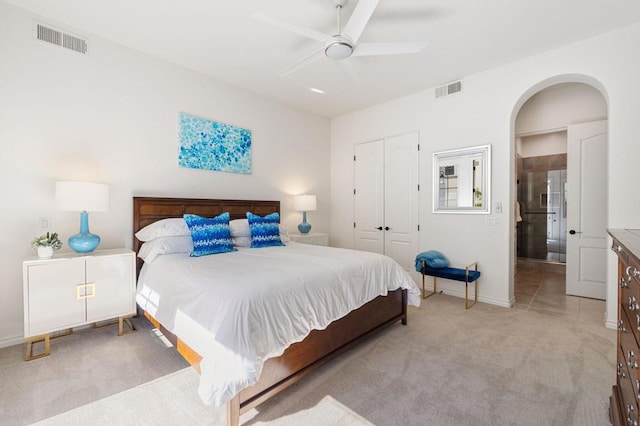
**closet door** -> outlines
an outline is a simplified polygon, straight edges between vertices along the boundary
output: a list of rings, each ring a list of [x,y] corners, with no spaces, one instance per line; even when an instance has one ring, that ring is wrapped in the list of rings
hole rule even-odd
[[[384,217],[384,253],[394,259],[404,268],[410,271],[414,269],[414,260],[419,248],[419,233],[418,229],[419,199],[419,168],[418,133],[410,133],[385,139],[385,152]]]
[[[384,140],[370,142],[355,145],[354,170],[354,249],[380,253],[384,253]]]
[[[418,188],[419,178],[418,133],[414,132],[381,140],[355,145],[354,178],[354,249],[376,252],[388,255],[409,271],[413,270],[413,262],[419,246],[418,213],[419,192]]]

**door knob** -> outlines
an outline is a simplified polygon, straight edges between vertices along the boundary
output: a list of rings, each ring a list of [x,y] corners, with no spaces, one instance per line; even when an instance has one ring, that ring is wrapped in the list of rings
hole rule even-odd
[[[375,229],[381,230],[384,228],[381,226],[380,226]]]
[[[581,231],[576,231],[572,229],[572,230],[569,231],[569,234],[574,235],[578,233],[581,233]]]
[[[390,230],[390,229],[387,225],[384,229],[387,231]]]

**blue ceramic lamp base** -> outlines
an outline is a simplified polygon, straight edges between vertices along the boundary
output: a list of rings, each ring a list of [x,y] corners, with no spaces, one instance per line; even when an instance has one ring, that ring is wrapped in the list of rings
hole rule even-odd
[[[306,212],[303,212],[303,222],[298,225],[298,229],[301,234],[306,234],[310,232],[312,225],[307,222],[306,217]]]
[[[100,237],[89,232],[88,219],[88,213],[84,211],[80,213],[81,217],[80,232],[77,234],[69,237],[68,242],[70,248],[76,252],[81,253],[88,253],[94,251],[100,243]]]

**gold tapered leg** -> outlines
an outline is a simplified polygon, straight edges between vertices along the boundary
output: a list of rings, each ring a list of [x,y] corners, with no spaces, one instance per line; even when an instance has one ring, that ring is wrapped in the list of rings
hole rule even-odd
[[[135,327],[130,319],[134,316],[132,315],[124,317],[119,317],[118,322],[118,335],[121,336],[128,334],[130,334],[136,331]],[[128,330],[124,331],[124,326],[126,323]]]
[[[29,361],[40,358],[45,357],[50,355],[50,337],[49,334],[35,336],[25,339],[25,355],[24,360]],[[36,355],[33,354],[33,343],[44,342],[44,352]]]
[[[133,314],[126,316],[120,317],[116,320],[109,320],[105,322],[97,323],[93,323],[92,328],[101,328],[107,326],[113,325],[117,323],[118,325],[118,335],[121,336],[126,335],[132,333],[136,331],[135,327],[130,319],[134,316]],[[125,323],[127,327],[127,330],[125,330]]]

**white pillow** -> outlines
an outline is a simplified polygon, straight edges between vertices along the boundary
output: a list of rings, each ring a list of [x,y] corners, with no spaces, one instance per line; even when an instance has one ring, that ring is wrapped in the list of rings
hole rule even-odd
[[[234,246],[237,247],[250,247],[251,245],[251,237],[232,237],[232,241]]]
[[[191,236],[188,226],[183,218],[169,218],[157,221],[146,226],[137,232],[135,235],[139,240],[144,242],[163,237],[180,236]]]
[[[249,222],[248,224],[248,219],[234,219],[229,222],[230,231],[232,237],[251,237]]]
[[[280,238],[283,243],[289,242],[290,240],[290,238],[287,230],[283,225],[279,224],[279,230]]]
[[[152,262],[158,255],[176,253],[191,253],[193,250],[193,244],[191,236],[174,236],[170,237],[159,237],[147,242],[143,243],[137,255],[147,263]]]

